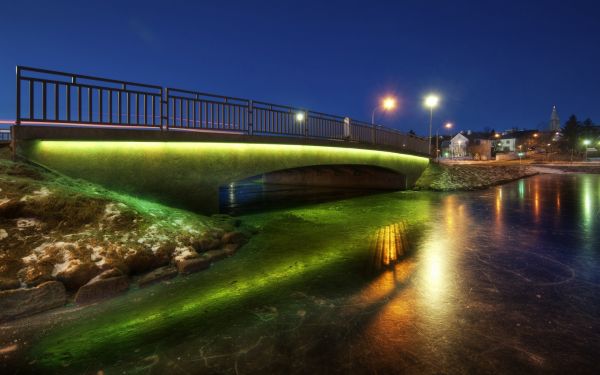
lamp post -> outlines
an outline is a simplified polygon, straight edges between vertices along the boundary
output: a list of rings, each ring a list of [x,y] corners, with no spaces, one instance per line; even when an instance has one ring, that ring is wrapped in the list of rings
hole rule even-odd
[[[395,109],[397,105],[397,103],[396,99],[390,96],[387,97],[386,97],[382,100],[381,104],[375,107],[372,112],[372,119],[371,124],[374,125],[375,123],[375,114],[378,109],[382,109],[385,111],[389,111]]]
[[[589,160],[588,159],[588,146],[590,145],[591,141],[587,139],[583,141],[583,143],[585,147],[585,161]]]
[[[382,109],[385,111],[390,111],[396,108],[397,104],[397,99],[391,96],[388,96],[384,98],[383,99],[380,104],[373,109],[372,114],[372,122],[371,120],[372,128],[372,143],[374,144],[376,140],[375,131],[376,127],[375,126],[375,114],[378,109]]]
[[[439,126],[436,130],[436,162],[440,163],[439,162],[439,148],[438,144],[439,138],[438,132],[439,134]],[[448,129],[452,128],[453,124],[449,122],[448,121],[445,125],[444,123],[444,128]]]
[[[431,157],[431,145],[432,127],[433,109],[438,105],[439,101],[439,97],[435,95],[431,94],[426,97],[424,103],[425,107],[429,108],[430,112],[429,129],[429,137],[428,152]]]

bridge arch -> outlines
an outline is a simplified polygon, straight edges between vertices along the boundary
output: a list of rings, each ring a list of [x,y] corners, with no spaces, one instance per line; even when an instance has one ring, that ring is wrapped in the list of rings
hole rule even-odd
[[[371,166],[402,174],[407,187],[412,186],[428,164],[428,158],[394,152],[344,147],[263,143],[212,142],[121,141],[35,140],[20,143],[19,154],[41,165],[71,177],[82,178],[121,192],[137,195],[168,204],[205,213],[218,212],[219,186],[235,181],[273,171],[290,170],[304,167],[326,165],[351,166]]]

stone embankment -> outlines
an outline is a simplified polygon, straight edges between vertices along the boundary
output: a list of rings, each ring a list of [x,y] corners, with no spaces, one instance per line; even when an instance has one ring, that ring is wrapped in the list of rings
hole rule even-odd
[[[0,256],[0,322],[65,305],[69,302],[85,304],[124,293],[132,283],[142,287],[183,274],[199,271],[210,267],[212,263],[232,255],[248,240],[254,229],[242,226],[240,221],[225,215],[202,216],[109,191],[95,185],[57,175],[28,164],[12,162],[5,151],[0,150]]]
[[[481,189],[537,174],[537,171],[526,165],[492,165],[488,164],[484,165],[447,165],[431,163],[416,183],[414,189],[419,190],[447,191],[462,190],[474,190]]]

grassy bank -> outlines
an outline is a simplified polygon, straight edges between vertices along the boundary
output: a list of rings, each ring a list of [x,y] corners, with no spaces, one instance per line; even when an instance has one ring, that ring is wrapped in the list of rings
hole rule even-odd
[[[460,190],[473,190],[480,189],[536,174],[538,173],[525,165],[447,165],[431,163],[416,183],[414,189],[419,190],[447,191]]]
[[[233,242],[240,242],[245,233],[240,232],[239,221],[225,215],[204,216],[115,192],[85,181],[68,178],[24,162],[13,162],[7,149],[0,149],[0,295],[0,302],[16,298],[13,290],[31,290],[45,283],[58,281],[64,285],[68,296],[73,296],[82,287],[104,273],[106,278],[121,277],[128,283],[158,268],[171,267],[166,271],[169,276],[176,274],[180,263],[201,257],[209,263],[233,252],[218,252]],[[157,277],[165,277],[164,272]]]

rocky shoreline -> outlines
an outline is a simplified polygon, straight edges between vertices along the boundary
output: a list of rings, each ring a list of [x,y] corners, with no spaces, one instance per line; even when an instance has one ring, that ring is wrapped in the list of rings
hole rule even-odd
[[[133,284],[142,287],[178,276],[207,269],[215,262],[233,255],[257,229],[244,227],[240,221],[225,215],[203,216],[110,191],[89,183],[60,176],[29,164],[12,162],[5,153],[0,156],[0,322],[22,317],[72,303],[83,305],[125,293]]]
[[[450,191],[465,191],[483,189],[488,187],[505,183],[522,178],[532,176],[540,173],[527,165],[449,165],[430,163],[425,171],[416,183],[414,187],[415,190]]]

